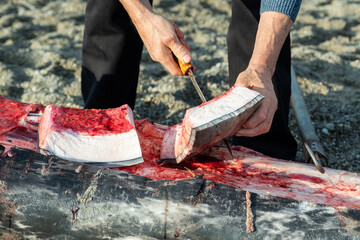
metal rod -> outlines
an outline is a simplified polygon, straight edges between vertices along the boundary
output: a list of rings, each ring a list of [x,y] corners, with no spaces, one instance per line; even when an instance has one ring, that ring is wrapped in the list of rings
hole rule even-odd
[[[291,99],[291,103],[301,134],[302,139],[304,143],[305,150],[307,154],[305,154],[305,161],[308,162],[309,158],[311,158],[319,171],[323,173],[326,171],[322,168],[322,164],[327,165],[327,159],[323,148],[315,131],[310,118],[309,113],[304,100],[302,96],[301,90],[298,84],[294,70],[292,65],[291,67],[291,88],[292,92]]]
[[[305,142],[304,144],[305,148],[308,152],[316,167],[319,172],[324,173],[325,173],[325,171],[322,166],[317,156],[318,156],[318,155],[314,153],[307,143]]]

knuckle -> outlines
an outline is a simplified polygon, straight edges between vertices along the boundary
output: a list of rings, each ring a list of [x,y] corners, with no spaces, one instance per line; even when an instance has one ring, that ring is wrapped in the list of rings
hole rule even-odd
[[[171,46],[175,41],[175,37],[171,35],[168,35],[164,37],[163,42],[166,46]]]
[[[179,56],[184,57],[186,55],[186,51],[185,50],[181,44],[178,44],[174,49],[174,50]]]
[[[250,122],[246,122],[248,123],[244,124],[244,128],[249,129],[256,127],[255,126],[255,124]]]
[[[275,97],[274,104],[274,105],[277,109],[278,105],[278,101]]]
[[[159,62],[162,63],[163,61],[163,60],[160,55],[152,55],[151,57],[153,61]]]
[[[267,116],[267,114],[263,111],[261,112],[259,112],[258,119],[262,122],[266,120]]]
[[[182,76],[183,75],[181,71],[179,70],[181,69],[176,69],[176,68],[172,70],[171,74],[175,76]]]
[[[266,133],[270,131],[271,125],[272,124],[267,122],[263,127],[262,129],[262,133]]]
[[[169,70],[169,71],[172,75],[177,76],[178,74],[178,72],[173,70]]]
[[[149,51],[150,56],[152,60],[157,62],[161,62],[163,57],[162,51],[159,49],[151,49],[151,51]]]
[[[155,61],[159,62],[157,61],[159,61],[158,57],[154,55],[150,55],[152,60]]]
[[[159,59],[158,56],[156,55],[158,54],[150,54],[150,56],[153,61],[157,61],[158,63]]]
[[[270,126],[264,128],[264,132],[262,133],[268,133],[270,130]]]

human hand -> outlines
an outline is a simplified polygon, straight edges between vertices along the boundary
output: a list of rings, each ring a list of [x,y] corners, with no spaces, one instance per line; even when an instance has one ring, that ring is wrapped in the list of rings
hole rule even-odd
[[[190,46],[184,41],[184,35],[174,22],[167,19],[155,13],[152,9],[149,0],[120,0],[133,22],[138,32],[152,59],[159,62],[173,75],[183,75],[178,65],[173,56],[173,54],[184,63],[190,63],[191,59],[191,56],[189,52]]]
[[[242,127],[236,134],[236,136],[244,136],[251,137],[259,135],[265,133],[269,131],[272,123],[273,117],[277,108],[277,98],[275,94],[271,78],[273,73],[269,69],[260,67],[255,67],[250,65],[247,69],[239,74],[235,83],[235,85],[243,87],[250,87],[254,90],[262,94],[264,98],[259,107],[256,111],[245,123]]]
[[[192,60],[189,52],[190,46],[184,41],[184,35],[174,22],[167,19],[159,15],[154,14],[149,21],[147,27],[140,27],[138,30],[141,37],[152,59],[161,63],[171,74],[176,75],[183,75],[180,69],[178,64],[173,57],[172,53],[179,59],[183,62],[188,63]]]
[[[277,106],[278,102],[272,83],[272,76],[274,73],[280,51],[293,23],[292,19],[286,15],[281,13],[269,11],[261,14],[253,52],[247,69],[239,74],[235,84],[239,86],[246,87],[253,86],[252,89],[259,92],[265,97],[257,110],[243,126],[243,128],[238,131],[237,136],[246,136],[250,137],[259,135],[268,132],[270,129]]]

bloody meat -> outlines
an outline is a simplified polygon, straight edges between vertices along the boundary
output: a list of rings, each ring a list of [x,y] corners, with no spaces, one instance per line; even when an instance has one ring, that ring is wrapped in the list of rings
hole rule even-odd
[[[124,105],[120,107],[111,109],[77,109],[50,105],[45,108],[39,126],[39,148],[59,157],[67,160],[97,164],[109,166],[127,166],[143,162],[140,146],[134,124],[132,111],[128,105]]]
[[[239,146],[231,146],[235,159],[230,159],[226,146],[215,146],[192,158],[179,164],[171,165],[159,162],[161,146],[165,132],[170,127],[153,123],[147,120],[136,120],[135,124],[142,151],[144,162],[133,166],[118,168],[119,170],[146,177],[155,180],[179,180],[191,178],[195,175],[201,175],[205,178],[215,182],[224,184],[248,191],[264,195],[270,195],[302,201],[360,209],[360,178],[357,174],[344,171],[327,168],[325,174],[319,173],[313,165],[298,163],[267,157],[255,151]],[[36,138],[36,132],[32,129],[34,125],[30,126],[24,125],[20,120],[25,118],[29,112],[42,110],[42,105],[25,104],[0,98],[0,118],[5,120],[0,121],[0,144],[7,146],[7,151],[11,145],[36,150],[36,142],[25,140]],[[28,131],[11,132],[16,128],[25,128]],[[15,108],[7,108],[4,104],[12,104]],[[21,141],[13,141],[13,139],[21,139]]]

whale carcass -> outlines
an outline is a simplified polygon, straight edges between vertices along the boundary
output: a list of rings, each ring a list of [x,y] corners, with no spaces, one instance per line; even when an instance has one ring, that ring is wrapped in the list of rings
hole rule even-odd
[[[3,147],[4,153],[1,159],[0,185],[1,221],[1,234],[13,233],[22,236],[36,236],[41,239],[54,235],[70,235],[79,237],[86,233],[101,234],[108,233],[109,237],[144,236],[154,239],[165,236],[177,236],[194,239],[194,236],[205,236],[197,239],[217,239],[221,236],[227,239],[243,236],[245,227],[245,190],[256,194],[253,197],[255,217],[255,228],[254,239],[262,239],[267,236],[274,237],[287,236],[307,238],[329,236],[339,239],[347,239],[355,237],[359,234],[360,206],[360,178],[357,174],[327,168],[325,174],[321,174],[311,165],[270,158],[251,150],[238,146],[233,146],[232,150],[235,158],[231,159],[225,146],[216,145],[178,164],[170,164],[159,161],[163,139],[166,132],[170,127],[158,124],[154,124],[147,120],[138,120],[134,122],[141,149],[144,162],[132,166],[108,169],[96,166],[62,160],[53,156],[44,156],[37,153],[37,120],[27,121],[29,115],[43,113],[44,107],[37,104],[26,104],[0,97],[0,143]]]

